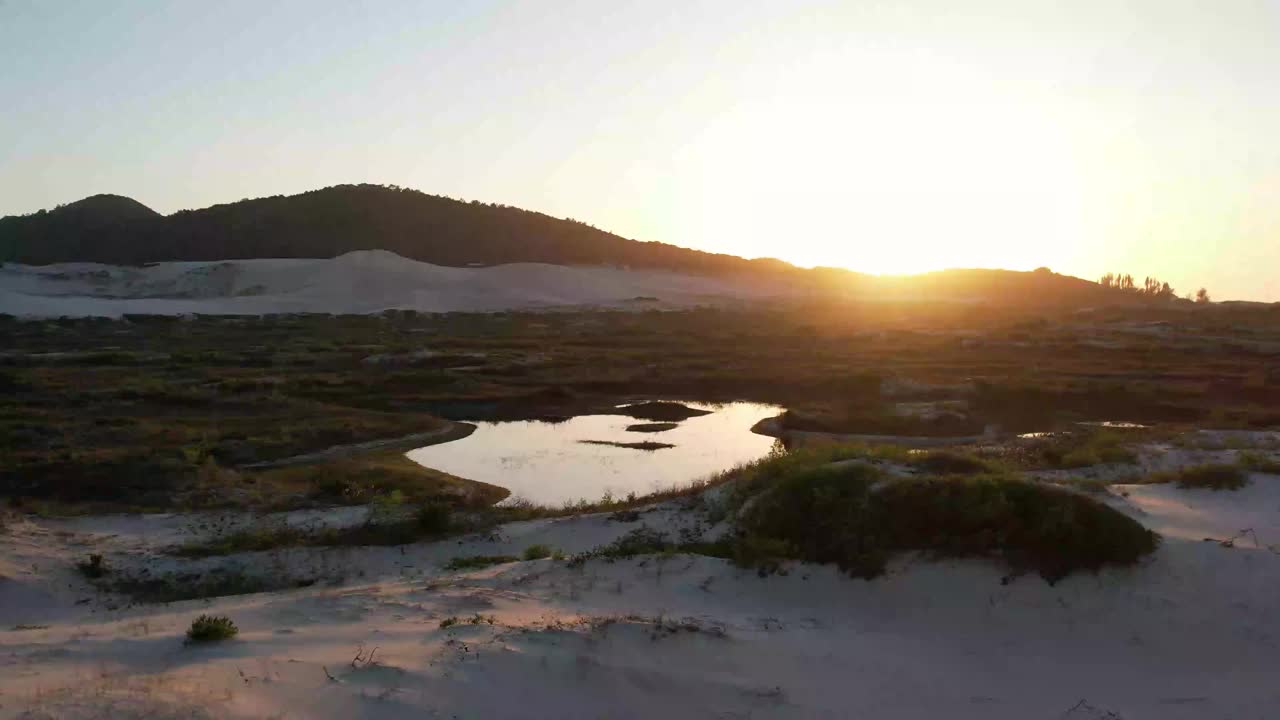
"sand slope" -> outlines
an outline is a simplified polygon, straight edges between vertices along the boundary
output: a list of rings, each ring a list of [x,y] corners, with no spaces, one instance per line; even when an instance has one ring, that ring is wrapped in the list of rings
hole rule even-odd
[[[41,266],[6,265],[0,269],[0,312],[22,316],[119,316],[126,313],[172,314],[368,313],[395,308],[428,312],[501,310],[569,306],[683,306],[737,300],[758,300],[789,293],[784,287],[660,271],[522,263],[481,268],[442,267],[408,259],[386,251],[358,251],[330,259],[264,259],[211,262],[169,262],[137,268],[83,263]]]

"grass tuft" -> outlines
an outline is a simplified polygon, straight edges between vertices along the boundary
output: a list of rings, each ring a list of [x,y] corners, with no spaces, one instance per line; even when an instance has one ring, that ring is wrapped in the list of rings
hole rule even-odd
[[[234,622],[225,616],[218,616],[202,615],[193,621],[186,635],[188,644],[210,643],[227,640],[236,636],[239,631]]]

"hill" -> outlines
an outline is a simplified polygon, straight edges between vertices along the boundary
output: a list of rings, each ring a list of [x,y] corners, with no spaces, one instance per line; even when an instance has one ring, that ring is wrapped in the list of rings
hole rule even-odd
[[[49,211],[0,219],[0,260],[31,264],[94,262],[109,264],[272,258],[329,258],[360,250],[387,250],[407,258],[444,266],[490,265],[529,262],[569,265],[607,265],[708,274],[789,272],[796,269],[778,260],[753,260],[698,251],[657,242],[633,241],[579,222],[507,206],[457,200],[406,189],[373,185],[341,185],[295,195],[252,199],[163,216],[126,197],[99,195]]]

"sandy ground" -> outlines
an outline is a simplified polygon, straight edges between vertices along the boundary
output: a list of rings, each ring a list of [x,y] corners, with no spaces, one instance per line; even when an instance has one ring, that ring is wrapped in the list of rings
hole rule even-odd
[[[573,553],[599,546],[644,525],[674,533],[715,534],[681,504],[664,504],[628,523],[597,515],[509,524],[490,536],[395,548],[310,549],[184,562],[159,554],[164,547],[245,519],[213,516],[121,516],[11,522],[0,546],[0,718],[792,718],[1234,720],[1276,718],[1280,708],[1275,672],[1280,647],[1280,557],[1268,545],[1280,542],[1280,476],[1254,475],[1247,489],[1219,493],[1166,486],[1117,486],[1110,501],[1166,536],[1160,551],[1140,567],[1069,578],[1052,587],[1033,576],[1002,582],[1002,571],[983,562],[932,562],[903,557],[888,576],[874,581],[848,580],[829,568],[795,564],[786,575],[762,578],[715,559],[681,555],[570,565],[550,559],[505,564],[473,572],[449,573],[442,565],[457,555],[517,553],[535,542]],[[71,566],[92,549],[117,567],[194,570],[214,563],[285,574],[330,573],[322,582],[306,589],[134,608],[90,589]],[[184,647],[181,635],[196,614],[228,614],[242,629],[237,639],[210,647]],[[362,508],[257,517],[256,522],[361,522]]]
[[[31,317],[84,316],[118,317],[126,313],[177,315],[186,314],[371,313],[389,309],[411,309],[425,312],[484,311],[573,306],[652,307],[682,307],[728,301],[766,299],[790,292],[780,286],[660,271],[522,263],[480,268],[443,267],[411,260],[387,251],[357,251],[330,259],[261,259],[208,262],[172,262],[133,267],[80,263],[41,266],[7,265],[0,269],[0,313]]]

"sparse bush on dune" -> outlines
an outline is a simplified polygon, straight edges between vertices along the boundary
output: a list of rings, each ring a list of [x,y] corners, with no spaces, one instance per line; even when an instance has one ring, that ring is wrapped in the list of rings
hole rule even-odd
[[[522,555],[522,560],[528,561],[542,559],[550,557],[554,554],[554,550],[549,545],[543,544],[535,544],[526,548]]]

